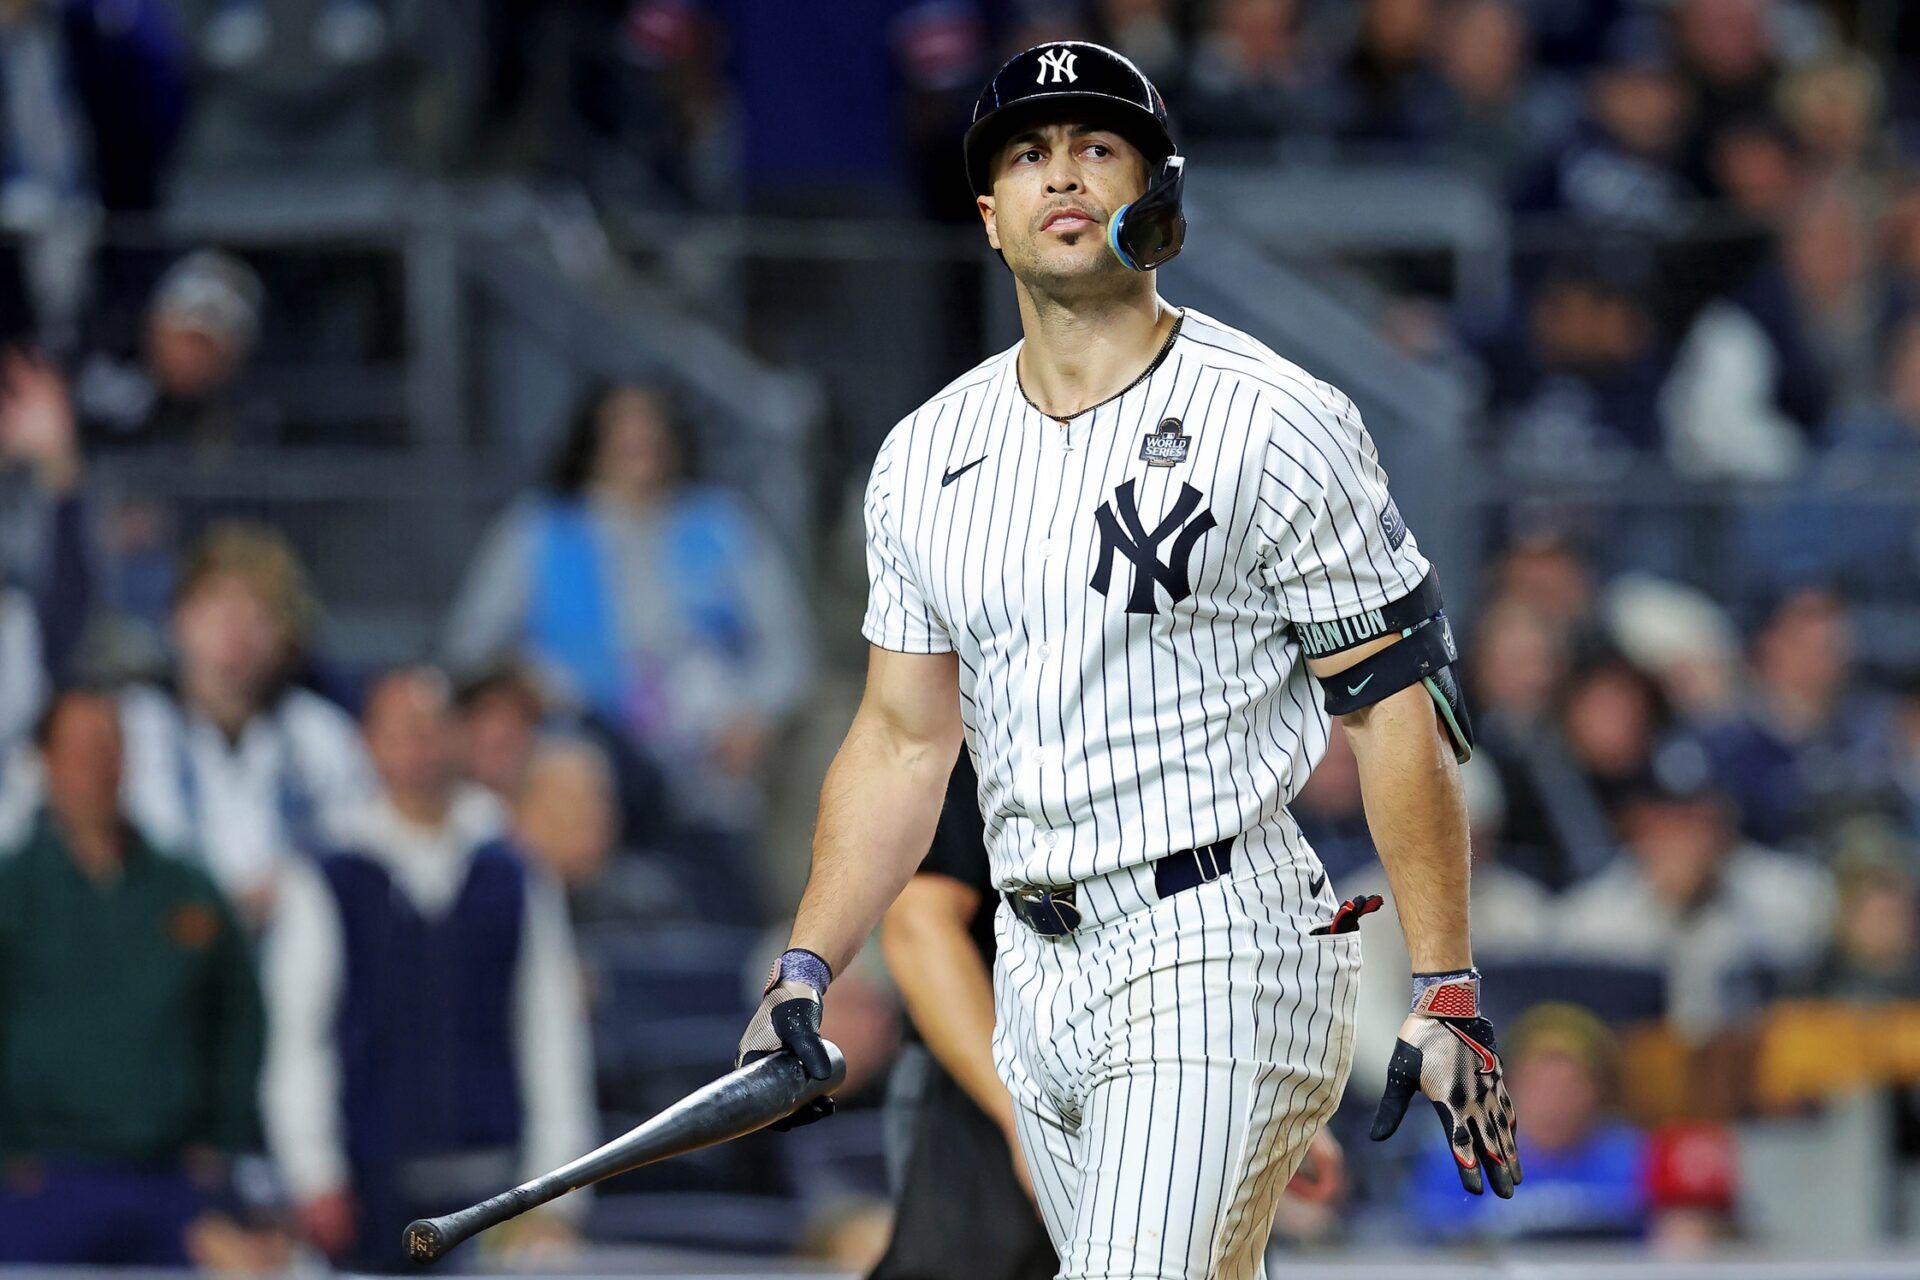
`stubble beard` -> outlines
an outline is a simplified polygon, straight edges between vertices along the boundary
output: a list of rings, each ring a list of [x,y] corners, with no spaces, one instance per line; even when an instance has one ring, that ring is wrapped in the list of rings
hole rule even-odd
[[[1131,272],[1103,245],[1104,229],[1096,226],[1081,234],[1094,240],[1098,251],[1094,253],[1077,252],[1070,260],[1062,261],[1063,255],[1048,255],[1039,251],[1038,235],[1005,255],[1015,277],[1035,299],[1059,305],[1075,307],[1112,298],[1125,293]]]

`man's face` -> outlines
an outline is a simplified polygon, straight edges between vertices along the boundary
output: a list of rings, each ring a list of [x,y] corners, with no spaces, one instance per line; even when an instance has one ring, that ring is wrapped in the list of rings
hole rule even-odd
[[[1586,1064],[1564,1051],[1543,1048],[1526,1054],[1511,1065],[1509,1078],[1516,1111],[1525,1117],[1528,1145],[1549,1152],[1558,1152],[1574,1146],[1590,1132],[1600,1117],[1602,1099],[1598,1082]]]
[[[1628,66],[1606,68],[1596,75],[1593,87],[1593,107],[1603,126],[1625,149],[1640,155],[1665,155],[1680,141],[1690,108],[1684,87],[1678,78],[1662,70]]]
[[[1866,877],[1845,891],[1836,924],[1837,944],[1856,968],[1875,974],[1901,975],[1911,970],[1920,947],[1920,911],[1912,885],[1898,871]]]
[[[507,799],[519,794],[533,750],[539,717],[537,708],[515,691],[502,689],[481,695],[462,715],[461,730],[467,777]]]
[[[675,466],[674,447],[663,404],[654,396],[637,389],[626,389],[612,396],[601,410],[600,433],[593,466],[595,481],[629,497],[641,498],[652,495],[671,481]]]
[[[1629,807],[1622,820],[1623,834],[1646,879],[1661,900],[1680,911],[1696,906],[1707,895],[1732,841],[1728,818],[1721,801],[1708,795],[1684,800],[1643,800]]]
[[[234,377],[245,355],[243,344],[211,332],[203,325],[163,310],[155,313],[149,323],[147,337],[149,369],[156,383],[165,394],[184,400],[200,400],[224,388]]]
[[[1489,611],[1480,628],[1475,653],[1475,686],[1478,696],[1496,708],[1523,720],[1545,713],[1567,668],[1567,643],[1563,632],[1527,605],[1508,604]]]
[[[1760,683],[1777,694],[1804,702],[1827,703],[1837,697],[1847,683],[1852,661],[1852,644],[1849,624],[1839,600],[1821,589],[1809,589],[1797,594],[1781,606],[1756,642],[1754,656]]]
[[[1676,12],[1679,42],[1693,68],[1714,84],[1737,84],[1764,75],[1771,56],[1769,18],[1773,0],[1684,0]]]
[[[284,624],[250,583],[235,574],[224,574],[207,579],[179,604],[174,619],[175,641],[190,684],[209,684],[236,691],[249,698],[257,695],[275,675],[286,658],[289,639]]]
[[[1081,124],[1053,123],[1027,130],[1003,146],[990,171],[994,176],[991,194],[977,199],[990,244],[1001,252],[1018,280],[1052,285],[1128,272],[1106,245],[1106,227],[1113,211],[1142,195],[1147,183],[1147,162],[1142,153],[1114,131]]]
[[[578,748],[562,746],[535,756],[517,812],[517,830],[527,849],[566,886],[585,885],[597,878],[612,853],[618,837],[618,819],[612,787],[603,764]]]
[[[54,813],[77,825],[91,826],[111,820],[117,812],[122,768],[122,747],[117,708],[112,699],[104,695],[82,694],[69,696],[55,717],[42,753],[48,802]]]
[[[1525,66],[1528,35],[1523,16],[1506,0],[1476,0],[1455,11],[1442,34],[1440,65],[1449,81],[1470,101],[1486,102],[1504,100],[1512,94]]]
[[[446,691],[438,680],[410,673],[387,677],[369,696],[364,716],[364,731],[369,757],[388,792],[416,795],[441,791],[451,780],[455,772],[456,736]]]
[[[1646,687],[1626,671],[1616,668],[1601,668],[1580,681],[1568,697],[1562,719],[1563,733],[1576,758],[1592,773],[1603,778],[1622,778],[1644,765],[1652,749],[1656,732],[1655,713]]]

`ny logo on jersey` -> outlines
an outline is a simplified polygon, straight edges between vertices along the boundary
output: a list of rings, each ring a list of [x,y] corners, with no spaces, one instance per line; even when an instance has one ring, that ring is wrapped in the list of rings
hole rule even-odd
[[[1040,56],[1036,83],[1043,85],[1050,83],[1058,84],[1078,81],[1074,65],[1077,55],[1070,49],[1056,48],[1043,52]]]
[[[1112,502],[1103,502],[1094,514],[1101,538],[1096,572],[1089,586],[1107,596],[1116,553],[1123,555],[1134,565],[1134,576],[1125,611],[1131,614],[1157,615],[1156,583],[1165,588],[1175,605],[1192,594],[1188,565],[1197,541],[1218,522],[1210,510],[1199,510],[1204,494],[1185,483],[1166,517],[1150,532],[1144,528],[1135,501],[1135,481],[1130,479],[1116,487]],[[1171,537],[1172,541],[1165,564],[1159,559],[1159,549]]]

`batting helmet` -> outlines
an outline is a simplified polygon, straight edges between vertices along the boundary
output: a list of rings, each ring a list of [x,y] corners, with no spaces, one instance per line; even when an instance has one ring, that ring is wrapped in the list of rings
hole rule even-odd
[[[1111,215],[1107,242],[1125,266],[1138,271],[1151,270],[1179,253],[1186,226],[1181,204],[1185,164],[1174,143],[1164,99],[1142,72],[1123,55],[1095,43],[1062,40],[1034,47],[1014,56],[993,76],[977,100],[963,146],[969,179],[976,195],[991,191],[991,162],[1006,142],[1028,127],[1065,116],[1111,128],[1143,152],[1148,161],[1150,178],[1146,192]]]

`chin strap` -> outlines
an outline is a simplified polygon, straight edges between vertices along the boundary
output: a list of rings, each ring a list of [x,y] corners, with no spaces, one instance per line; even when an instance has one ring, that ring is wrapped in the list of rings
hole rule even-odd
[[[1184,158],[1177,155],[1166,158],[1140,198],[1121,207],[1111,216],[1107,230],[1107,243],[1122,263],[1130,269],[1142,272],[1157,268],[1177,255],[1184,241],[1186,222],[1182,207],[1184,179]]]

